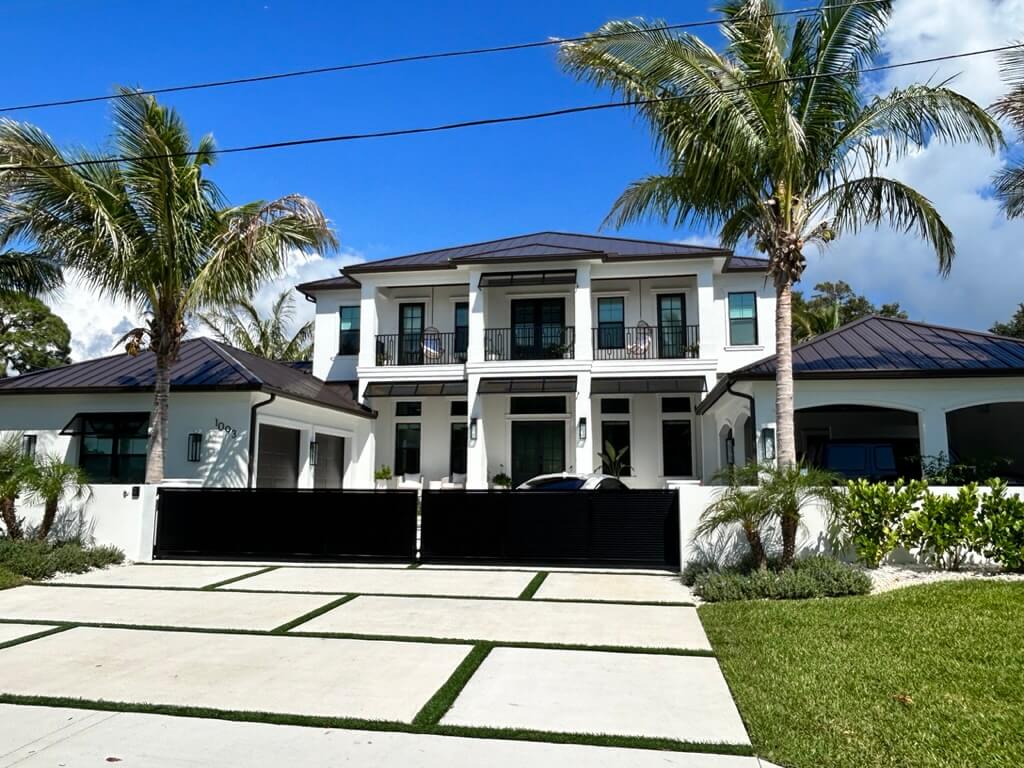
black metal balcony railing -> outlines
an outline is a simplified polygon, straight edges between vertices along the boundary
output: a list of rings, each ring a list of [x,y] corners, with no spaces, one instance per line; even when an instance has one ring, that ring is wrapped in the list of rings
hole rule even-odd
[[[575,341],[574,327],[550,325],[540,326],[519,326],[511,328],[493,328],[485,329],[484,344],[485,359],[489,361],[574,359]]]
[[[467,360],[468,334],[464,329],[453,332],[426,332],[407,334],[385,334],[376,336],[376,362],[377,366],[462,364]]]
[[[666,359],[699,358],[700,354],[699,333],[699,325],[677,326],[647,326],[627,327],[615,325],[607,325],[593,329],[594,341],[594,360],[626,360],[641,359],[645,360]]]

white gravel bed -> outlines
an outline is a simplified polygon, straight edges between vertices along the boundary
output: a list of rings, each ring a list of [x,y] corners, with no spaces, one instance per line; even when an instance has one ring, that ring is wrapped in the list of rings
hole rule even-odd
[[[876,569],[867,569],[866,573],[870,576],[873,582],[872,594],[878,594],[909,586],[940,582],[976,579],[1007,581],[1024,581],[1024,574],[1003,573],[997,570],[968,567],[960,571],[945,571],[925,566],[897,565],[885,564]]]

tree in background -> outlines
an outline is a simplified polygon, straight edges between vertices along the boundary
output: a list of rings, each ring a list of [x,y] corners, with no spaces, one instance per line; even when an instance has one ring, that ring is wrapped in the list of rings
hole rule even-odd
[[[70,332],[65,322],[51,311],[41,300],[23,293],[0,293],[0,377],[5,377],[12,370],[22,373],[64,365],[70,363]]]
[[[1024,339],[1024,303],[1022,303],[1008,322],[997,322],[991,327],[990,331],[995,334]]]
[[[217,186],[203,172],[215,162],[215,143],[209,134],[194,144],[180,115],[151,97],[121,88],[113,105],[112,159],[86,152],[63,153],[42,130],[29,124],[0,119],[0,245],[16,238],[29,242],[28,252],[44,260],[61,261],[106,299],[133,303],[147,322],[122,338],[130,355],[149,351],[155,355],[155,390],[147,453],[146,483],[158,483],[163,479],[171,367],[177,358],[191,314],[233,305],[252,296],[260,285],[282,273],[291,254],[313,254],[338,245],[322,210],[300,194],[230,207]]]
[[[312,354],[313,320],[301,325],[295,332],[291,332],[295,311],[294,297],[290,288],[280,293],[273,303],[269,315],[263,317],[250,300],[239,301],[235,306],[208,313],[199,313],[199,319],[211,330],[219,341],[259,356],[278,361],[296,361],[309,360]]]
[[[579,79],[610,89],[632,103],[649,124],[667,170],[632,183],[615,203],[608,219],[617,226],[653,216],[681,227],[716,228],[723,246],[732,247],[749,238],[767,256],[776,294],[776,377],[777,460],[781,466],[796,466],[792,357],[792,290],[806,269],[805,248],[882,224],[917,235],[932,245],[941,275],[949,273],[955,254],[953,235],[931,202],[919,191],[883,173],[888,164],[931,142],[978,143],[995,152],[1003,145],[1001,129],[982,107],[943,84],[913,84],[873,97],[860,71],[876,59],[893,4],[887,0],[866,4],[822,2],[818,12],[791,25],[777,16],[779,5],[772,0],[726,0],[720,5],[725,49],[721,54],[695,35],[666,29],[664,21],[614,21],[583,41],[564,43],[559,51],[563,67]]]
[[[1000,54],[1000,68],[1003,79],[1009,86],[1008,92],[993,105],[992,111],[996,116],[1009,122],[1018,133],[1018,142],[1024,142],[1024,49],[1018,48]],[[995,176],[994,180],[995,194],[1000,201],[1005,214],[1010,218],[1019,218],[1024,216],[1024,163],[1019,160],[1011,163]]]
[[[814,293],[810,299],[804,299],[802,292],[794,290],[792,295],[793,299],[793,340],[804,341],[865,317],[877,315],[899,319],[908,319],[907,313],[902,310],[898,302],[888,303],[876,306],[866,296],[856,294],[850,285],[843,281],[817,283],[814,288]]]

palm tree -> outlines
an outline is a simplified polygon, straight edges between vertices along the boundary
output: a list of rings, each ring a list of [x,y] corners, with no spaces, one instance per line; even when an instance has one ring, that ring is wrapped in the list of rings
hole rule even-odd
[[[762,570],[767,569],[768,559],[764,539],[764,530],[768,522],[773,516],[773,511],[767,503],[766,495],[758,488],[746,489],[733,484],[721,491],[701,515],[695,533],[695,538],[711,537],[720,531],[738,526],[745,536],[755,568]]]
[[[834,302],[829,304],[813,305],[804,302],[798,307],[793,307],[793,337],[796,342],[804,341],[827,332],[837,329],[843,325],[839,304]]]
[[[30,499],[43,503],[43,515],[40,526],[36,531],[36,538],[40,540],[46,539],[55,522],[60,502],[64,500],[75,501],[87,499],[91,492],[86,474],[81,468],[64,462],[58,455],[44,455],[34,461],[26,481]]]
[[[606,221],[618,226],[652,216],[675,224],[717,228],[723,245],[732,247],[749,238],[767,256],[776,294],[777,379],[776,384],[777,458],[781,465],[794,465],[791,293],[806,268],[805,248],[884,223],[924,238],[934,249],[941,275],[949,273],[955,254],[953,236],[930,201],[917,190],[882,173],[887,164],[930,141],[980,143],[995,152],[1003,143],[998,124],[978,105],[943,84],[913,85],[867,99],[860,70],[874,59],[892,8],[888,0],[862,5],[823,3],[816,13],[788,27],[778,18],[775,0],[727,0],[720,6],[726,49],[720,54],[694,35],[661,29],[665,22],[617,21],[604,25],[594,37],[561,45],[560,56],[564,68],[581,80],[610,89],[634,105],[652,128],[655,145],[666,161],[666,172],[633,182],[617,200]]]
[[[993,111],[997,116],[1006,120],[1014,127],[1020,140],[1024,140],[1024,49],[1019,48],[1000,54],[1002,78],[1010,85],[1010,90],[993,105]],[[999,173],[995,180],[995,192],[1007,216],[1014,219],[1024,216],[1024,163],[1017,161]]]
[[[63,284],[62,268],[57,260],[41,254],[10,249],[4,250],[5,243],[0,238],[0,293],[6,294],[15,293],[26,293],[34,296],[53,292]],[[3,197],[0,189],[0,216],[3,215]]]
[[[160,106],[153,98],[121,88],[113,107],[112,145],[118,157],[115,161],[85,152],[63,153],[44,132],[32,125],[0,120],[0,244],[16,236],[31,242],[31,252],[39,257],[62,262],[105,297],[131,302],[146,318],[145,325],[126,334],[121,340],[132,355],[148,349],[155,354],[155,392],[148,447],[146,482],[154,483],[163,480],[170,374],[192,313],[230,305],[252,295],[261,283],[280,274],[292,252],[312,253],[336,247],[336,241],[323,213],[310,199],[297,195],[229,207],[217,186],[204,176],[204,169],[214,163],[215,144],[210,135],[193,144],[184,123],[175,110]]]
[[[273,304],[269,315],[263,318],[250,300],[244,299],[232,307],[198,315],[199,319],[212,330],[219,341],[272,360],[289,361],[309,360],[312,351],[313,321],[309,321],[289,335],[289,331],[294,315],[294,300],[291,290],[287,289],[279,294]]]
[[[12,539],[19,539],[23,537],[22,520],[17,516],[15,507],[17,498],[21,495],[27,485],[32,469],[32,461],[26,456],[21,444],[22,436],[18,433],[9,433],[0,442],[0,519],[3,523],[7,536]]]

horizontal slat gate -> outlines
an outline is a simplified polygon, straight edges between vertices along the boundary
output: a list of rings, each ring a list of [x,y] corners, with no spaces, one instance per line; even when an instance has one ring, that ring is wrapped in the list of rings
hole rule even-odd
[[[421,559],[425,562],[485,562],[540,565],[547,564],[679,568],[679,495],[673,491],[637,490],[578,492],[538,491],[424,491],[422,500]]]
[[[158,498],[154,559],[186,559],[190,558],[256,560],[279,559],[325,561],[340,561],[357,559],[412,560],[416,558],[417,495],[415,491],[377,491],[361,490],[160,488]]]

